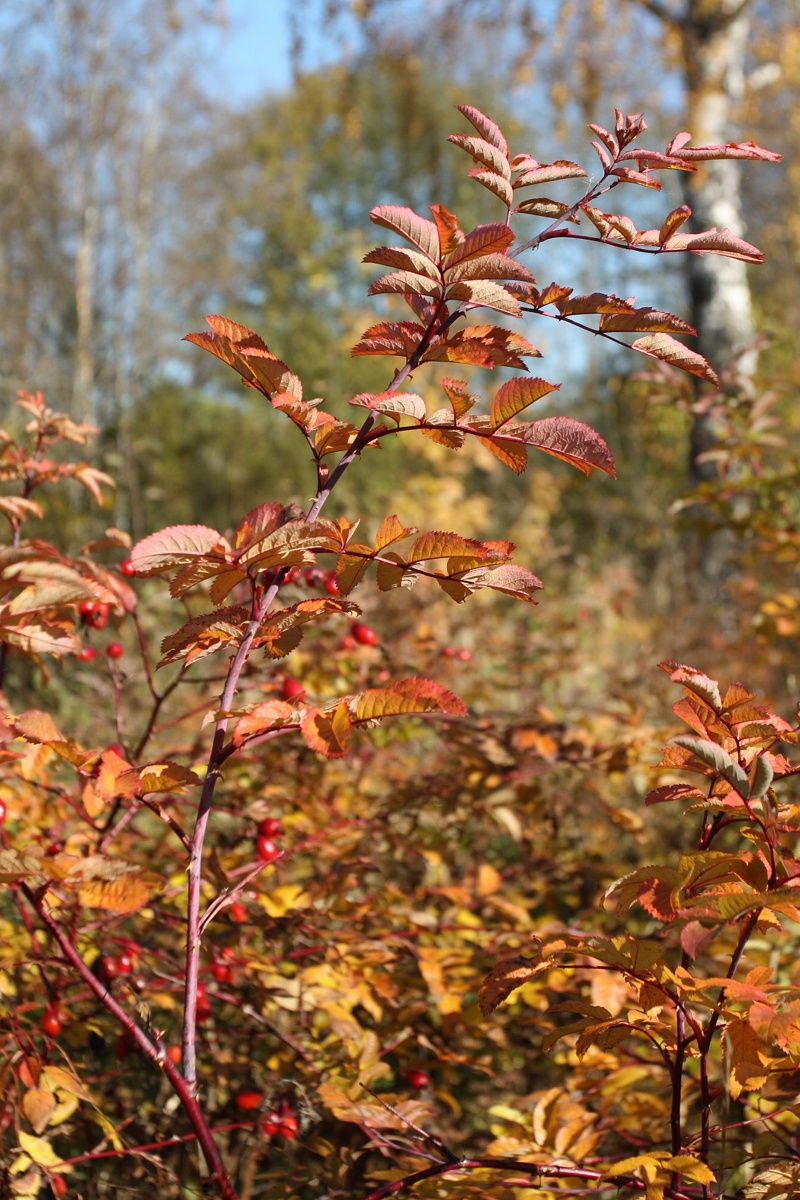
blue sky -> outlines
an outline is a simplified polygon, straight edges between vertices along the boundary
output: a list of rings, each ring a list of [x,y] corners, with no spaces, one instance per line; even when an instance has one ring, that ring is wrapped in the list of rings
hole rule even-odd
[[[237,103],[249,100],[267,91],[283,91],[291,82],[289,11],[293,0],[226,0],[227,28],[215,38],[215,77],[210,81],[212,89]],[[316,65],[325,59],[325,47],[317,30],[317,23],[307,6],[303,30],[306,41],[304,61],[306,65]],[[331,57],[335,57],[336,49],[331,47]]]

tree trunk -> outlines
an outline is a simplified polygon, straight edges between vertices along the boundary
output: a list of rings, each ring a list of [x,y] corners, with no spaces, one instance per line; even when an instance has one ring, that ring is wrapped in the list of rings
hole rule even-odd
[[[680,23],[687,94],[688,127],[694,144],[718,144],[733,140],[737,103],[742,95],[746,46],[749,31],[748,0],[687,0],[687,8]],[[746,386],[756,370],[756,352],[752,345],[755,333],[746,263],[735,259],[712,255],[688,255],[691,319],[698,333],[697,349],[718,369],[732,369],[741,386]],[[703,163],[700,173],[685,176],[686,199],[693,211],[692,226],[697,231],[714,227],[730,229],[736,236],[745,236],[738,165],[734,160]],[[720,439],[715,420],[711,413],[699,413],[695,419],[691,440],[690,473],[695,483],[717,477],[717,462],[701,457]]]

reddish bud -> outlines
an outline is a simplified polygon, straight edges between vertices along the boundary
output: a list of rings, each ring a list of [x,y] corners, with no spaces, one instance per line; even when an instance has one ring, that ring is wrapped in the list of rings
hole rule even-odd
[[[451,645],[447,645],[442,648],[440,653],[443,658],[447,659],[451,659],[455,657],[457,652],[456,648]]]

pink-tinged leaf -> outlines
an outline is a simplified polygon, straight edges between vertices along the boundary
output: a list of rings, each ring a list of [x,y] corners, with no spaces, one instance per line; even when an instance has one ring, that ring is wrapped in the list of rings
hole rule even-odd
[[[723,703],[718,682],[699,670],[688,665],[671,660],[664,660],[658,664],[659,668],[668,673],[671,681],[682,684],[686,688],[700,698],[712,709],[718,713],[723,706]],[[745,692],[744,696],[749,700],[753,699],[753,695]],[[726,694],[725,706],[728,706],[728,698]]]
[[[218,556],[221,563],[230,560],[232,553],[230,545],[224,537],[213,529],[200,525],[178,525],[166,528],[143,539],[132,548],[130,556],[137,575],[149,575],[191,562],[197,558],[213,554]]]
[[[528,460],[527,449],[525,445],[520,443],[482,435],[475,435],[478,442],[503,464],[509,467],[518,475],[523,473],[526,468]]]
[[[645,172],[636,171],[630,168],[618,167],[611,171],[611,175],[620,179],[620,181],[647,187],[656,190],[661,190],[662,186],[660,182]]]
[[[319,518],[311,524],[303,519],[294,519],[286,522],[271,533],[257,540],[242,552],[238,560],[239,565],[251,567],[258,564],[262,570],[278,566],[292,566],[306,561],[306,554],[327,551],[338,552],[342,547],[342,534],[336,522],[323,518]]]
[[[380,719],[386,716],[435,712],[464,717],[468,712],[462,701],[452,693],[433,681],[420,677],[412,677],[394,682],[384,689],[369,689],[352,699],[351,710],[353,720],[362,721]]]
[[[686,322],[671,313],[650,308],[642,308],[630,313],[619,313],[603,315],[599,324],[600,332],[676,332],[695,334],[695,329]]]
[[[680,937],[681,948],[692,960],[696,959],[717,936],[719,931],[717,926],[704,927],[699,921],[690,921],[681,928]]]
[[[509,152],[508,144],[499,126],[475,107],[467,105],[456,105],[457,108],[476,129],[482,138],[498,149],[503,156],[507,159]]]
[[[117,486],[114,479],[104,472],[84,464],[75,464],[69,473],[78,482],[89,491],[96,503],[102,507],[104,500],[102,490],[103,486],[113,489]]]
[[[620,150],[619,144],[615,136],[605,129],[597,124],[593,123],[588,123],[588,128],[595,133],[602,143],[613,157],[616,158]]]
[[[237,344],[250,345],[258,347],[264,350],[268,349],[266,345],[256,332],[243,325],[218,314],[212,314],[205,317],[207,323],[215,334]]]
[[[693,253],[711,252],[752,263],[761,263],[765,260],[762,252],[756,247],[737,237],[728,229],[719,230],[715,227],[707,231],[691,235],[686,248]]]
[[[376,264],[409,271],[417,274],[421,274],[438,281],[441,277],[438,267],[424,254],[420,251],[399,247],[380,247],[371,251],[363,257],[362,264]]]
[[[511,172],[507,157],[498,148],[482,138],[461,134],[453,134],[448,136],[447,140],[462,149],[472,157],[474,161],[481,163],[492,172],[510,181]]]
[[[572,464],[588,476],[593,467],[616,479],[614,460],[604,439],[593,428],[573,418],[557,416],[543,419],[535,422],[509,426],[504,431],[520,437],[527,446],[532,446]]]
[[[425,419],[426,413],[425,401],[418,395],[410,393],[383,392],[377,394],[363,393],[355,396],[350,400],[350,404],[368,408],[390,417],[399,423],[401,417],[406,416],[417,422]]]
[[[565,203],[552,200],[545,197],[526,199],[514,207],[514,212],[523,214],[540,216],[551,220],[563,217],[570,212],[572,206]],[[574,213],[565,218],[572,223],[579,223],[579,218]]]
[[[362,339],[351,351],[352,356],[375,354],[397,354],[407,358],[414,352],[424,334],[424,328],[420,324],[410,321],[384,322],[373,325],[364,332]]]
[[[184,657],[189,661],[194,661],[225,647],[239,645],[249,618],[248,610],[242,606],[233,606],[221,609],[192,618],[172,634],[164,638],[161,644],[162,657],[159,667]]]
[[[528,569],[511,563],[506,563],[493,568],[483,567],[471,570],[460,576],[458,580],[472,591],[488,588],[510,595],[530,603],[537,603],[533,598],[535,592],[542,589],[544,585],[540,579]]]
[[[521,310],[518,302],[501,284],[486,280],[457,283],[448,288],[447,297],[448,301],[457,301],[468,302],[483,307],[487,307],[514,317],[521,317]]]
[[[667,153],[674,157],[690,161],[703,161],[721,159],[744,159],[773,162],[782,161],[782,155],[762,148],[752,141],[695,147],[689,147],[684,140],[678,145],[678,139],[685,137],[688,141],[689,135],[680,134],[667,148]]]
[[[383,518],[376,533],[375,546],[376,551],[381,551],[387,546],[401,539],[414,535],[419,531],[414,527],[404,527],[395,514]]]
[[[619,157],[619,161],[628,160],[635,160],[639,171],[647,169],[664,169],[688,171],[695,170],[688,163],[671,155],[661,153],[661,152],[635,147],[623,152]]]
[[[425,355],[425,361],[444,361],[470,363],[491,369],[496,365],[509,366],[519,370],[528,370],[520,356],[542,357],[537,348],[516,332],[491,325],[469,326],[448,340],[436,341]]]
[[[246,715],[239,720],[234,729],[232,739],[233,745],[239,747],[247,741],[273,730],[285,727],[287,724],[296,723],[296,710],[291,704],[277,700],[269,700],[258,704]]]
[[[508,254],[486,254],[480,258],[471,258],[462,263],[458,263],[445,271],[445,281],[448,285],[464,280],[517,280],[522,283],[536,283],[535,279],[526,266],[518,262],[516,258],[510,258]]]
[[[419,536],[411,546],[408,557],[409,563],[426,561],[458,555],[476,555],[482,560],[485,556],[482,543],[472,539],[465,538],[458,534],[447,532],[432,531]]]
[[[445,280],[448,285],[462,280],[483,279],[508,279],[535,284],[535,278],[525,266],[506,254],[495,253],[463,261],[445,271]]]
[[[568,160],[558,160],[548,164],[541,164],[523,171],[513,182],[514,190],[530,186],[571,178],[587,178],[587,172],[577,164]]]
[[[429,296],[438,296],[441,291],[441,281],[409,271],[398,271],[381,276],[370,284],[367,295],[386,294],[397,294],[412,293]]]
[[[181,567],[172,579],[169,586],[170,595],[176,598],[183,595],[192,588],[210,579],[215,579],[222,574],[228,575],[232,568],[240,580],[245,577],[245,573],[237,568],[233,568],[224,560],[212,555],[197,558]]]
[[[466,235],[463,242],[456,246],[444,261],[444,269],[448,270],[461,261],[497,253],[503,253],[514,241],[514,233],[505,223],[493,222],[477,226]]]
[[[514,194],[510,182],[501,175],[489,170],[474,168],[468,172],[468,176],[473,179],[500,199],[508,208],[513,204]]]
[[[394,206],[379,206],[370,211],[370,218],[374,223],[392,230],[418,247],[429,258],[436,262],[440,256],[438,232],[435,223],[417,215],[409,208]]]
[[[498,390],[492,403],[490,414],[491,427],[495,430],[539,399],[561,387],[540,378],[524,378],[516,377],[503,384]]]
[[[590,294],[560,297],[556,298],[555,303],[562,315],[595,314],[617,314],[631,313],[633,310],[631,302],[602,292],[595,292]]]
[[[716,374],[703,356],[689,349],[683,344],[666,333],[658,333],[633,341],[632,348],[648,356],[653,357],[701,378],[715,385],[719,382]]]
[[[670,212],[665,219],[659,231],[659,236],[658,241],[661,246],[667,245],[675,232],[690,218],[692,210],[688,205],[682,204]]]
[[[341,702],[331,711],[324,711],[318,708],[310,708],[305,711],[300,727],[303,737],[310,748],[329,758],[339,758],[345,756],[351,721],[346,704]]]
[[[236,531],[234,545],[237,550],[242,550],[260,538],[268,535],[289,520],[303,517],[302,510],[296,505],[285,506],[278,502],[265,502],[250,511],[241,521]]]
[[[603,144],[596,140],[592,140],[590,144],[597,154],[602,168],[605,173],[608,173],[612,166],[614,161],[611,155]]]

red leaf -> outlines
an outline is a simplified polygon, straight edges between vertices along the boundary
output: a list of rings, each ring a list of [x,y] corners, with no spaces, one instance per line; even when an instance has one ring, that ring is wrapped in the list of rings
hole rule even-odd
[[[594,467],[615,479],[615,467],[613,457],[604,439],[593,428],[573,418],[557,416],[534,422],[506,427],[527,444],[566,461],[588,475]]]
[[[522,316],[519,302],[501,284],[486,280],[477,280],[472,282],[463,282],[457,283],[448,288],[447,297],[448,301],[459,301],[468,302],[483,307],[487,307],[514,317]]]
[[[503,384],[498,390],[493,401],[490,412],[491,425],[495,430],[540,398],[561,387],[540,378],[532,378],[516,377]]]
[[[431,212],[438,231],[440,250],[441,255],[447,255],[463,240],[464,236],[458,225],[457,217],[446,209],[444,205],[434,204],[429,206]]]

